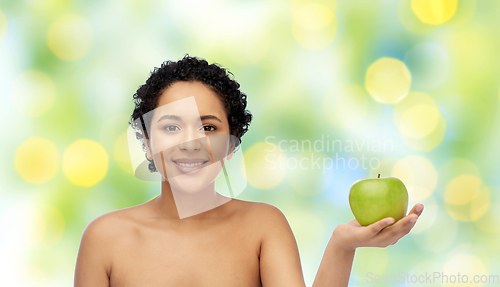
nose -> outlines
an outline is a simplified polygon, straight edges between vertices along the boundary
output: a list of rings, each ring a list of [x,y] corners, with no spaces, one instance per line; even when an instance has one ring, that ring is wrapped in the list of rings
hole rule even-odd
[[[189,129],[189,131],[186,131],[183,140],[178,146],[179,150],[190,151],[195,151],[200,150],[202,145],[201,140],[206,140],[206,136],[204,132],[200,133],[195,129]]]

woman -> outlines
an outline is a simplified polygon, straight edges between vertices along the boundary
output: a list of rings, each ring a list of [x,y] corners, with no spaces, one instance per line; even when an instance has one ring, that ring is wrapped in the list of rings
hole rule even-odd
[[[132,124],[137,130],[144,147],[150,171],[161,173],[161,194],[148,202],[102,215],[90,222],[83,233],[75,271],[75,287],[127,286],[305,286],[296,242],[286,219],[280,210],[268,204],[231,199],[215,192],[214,179],[221,171],[225,160],[230,160],[253,116],[246,109],[246,96],[239,91],[239,84],[230,78],[225,70],[214,64],[187,55],[177,62],[167,62],[153,71],[150,77],[134,96],[136,105],[132,118]],[[347,286],[356,247],[385,247],[395,243],[410,231],[423,209],[423,205],[417,203],[407,216],[392,225],[394,219],[386,218],[366,227],[361,227],[356,220],[338,226],[333,232],[326,249],[313,286]]]

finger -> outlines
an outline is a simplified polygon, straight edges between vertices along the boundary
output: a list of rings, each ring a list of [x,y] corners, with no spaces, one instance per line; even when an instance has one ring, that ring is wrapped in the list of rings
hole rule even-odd
[[[377,234],[384,228],[388,226],[393,223],[394,223],[394,219],[391,217],[387,218],[385,218],[374,223],[368,226],[367,227],[369,231],[372,235],[373,236]]]
[[[362,225],[355,219],[354,219],[350,221],[349,220],[348,224],[354,226],[359,227]]]
[[[406,216],[399,220],[391,226],[385,229],[394,230],[398,230],[403,228],[406,226],[410,225],[414,225],[419,217],[418,215],[411,213],[410,214]]]
[[[415,204],[411,211],[408,214],[408,215],[413,214],[417,214],[415,215],[420,216],[424,208],[424,205],[420,203],[416,204]]]
[[[411,214],[400,220],[393,225],[388,227],[380,232],[377,236],[377,239],[381,245],[386,244],[397,241],[404,236],[409,233],[414,226],[418,218],[415,214]]]

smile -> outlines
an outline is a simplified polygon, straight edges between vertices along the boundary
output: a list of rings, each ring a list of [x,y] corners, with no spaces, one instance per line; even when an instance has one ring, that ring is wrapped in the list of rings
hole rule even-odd
[[[182,163],[174,161],[173,162],[178,165],[184,167],[192,167],[202,165],[208,162],[208,159],[207,161],[195,163]]]
[[[202,159],[199,158],[195,159],[181,159],[178,161],[172,160],[172,161],[175,165],[178,171],[179,171],[183,174],[195,174],[201,171],[206,165],[209,161],[210,160],[204,160]]]

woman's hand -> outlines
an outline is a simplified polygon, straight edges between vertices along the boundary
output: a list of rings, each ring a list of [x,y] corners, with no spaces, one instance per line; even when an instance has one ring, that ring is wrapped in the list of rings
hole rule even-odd
[[[423,210],[423,204],[416,204],[407,216],[390,226],[388,226],[394,222],[394,218],[386,218],[365,227],[360,225],[357,220],[353,220],[346,224],[339,225],[334,231],[325,251],[324,255],[314,282],[312,287],[335,286],[339,286],[343,287],[348,286],[349,278],[354,257],[355,249],[359,247],[384,247],[395,244],[397,241],[410,232]]]
[[[368,226],[361,226],[355,219],[345,224],[339,225],[334,231],[331,239],[333,244],[338,248],[345,251],[353,251],[359,247],[386,247],[395,244],[397,241],[410,232],[423,210],[424,206],[421,204],[416,204],[409,213],[409,214],[392,225],[388,226],[394,222],[394,218],[386,218],[376,222]]]

